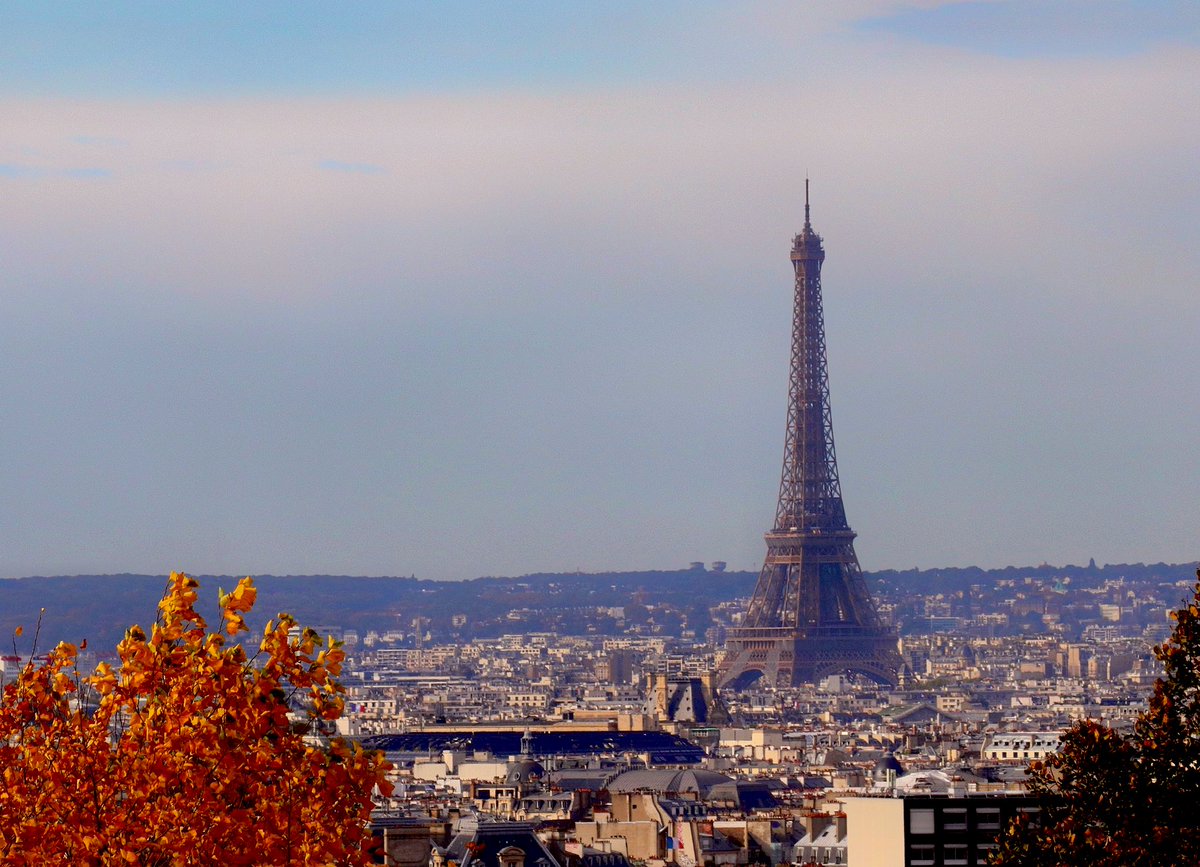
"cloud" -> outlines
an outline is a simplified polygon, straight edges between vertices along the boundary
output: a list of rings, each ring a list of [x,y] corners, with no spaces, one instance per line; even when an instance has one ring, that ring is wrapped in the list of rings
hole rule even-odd
[[[1006,2],[956,2],[927,7],[901,7],[858,20],[854,27],[865,33],[889,33],[935,45],[955,46],[1005,57],[1119,57],[1143,52],[1159,44],[1200,45],[1200,9],[1191,2],[1111,2],[1099,4],[1078,0],[1049,4],[1032,0],[1010,0]]]
[[[71,168],[65,169],[63,173],[68,177],[76,179],[90,179],[109,178],[113,177],[113,172],[109,169],[97,167],[83,167],[79,168]]]
[[[588,90],[559,95],[515,92],[383,100],[310,100],[141,103],[10,103],[8,141],[43,154],[44,189],[17,191],[5,230],[25,239],[29,266],[36,264],[40,238],[69,237],[130,290],[296,303],[355,294],[426,303],[465,293],[482,302],[519,295],[535,305],[548,293],[581,291],[575,272],[582,254],[594,281],[619,295],[718,287],[750,267],[765,278],[773,245],[793,228],[805,173],[813,175],[815,206],[857,280],[888,262],[888,281],[919,282],[923,263],[911,249],[953,249],[951,270],[1010,271],[1015,250],[1038,257],[1046,269],[1092,267],[1095,257],[1063,261],[1063,231],[1112,235],[1127,221],[1161,224],[1161,214],[1189,214],[1187,152],[1197,124],[1182,106],[1196,101],[1187,86],[1197,54],[1182,50],[1110,63],[968,61],[952,53],[930,56],[895,48],[896,56],[871,60],[890,75],[868,67],[810,87],[770,81],[708,90],[702,98],[686,88]],[[58,129],[80,124],[129,143],[106,170],[114,175],[101,196],[50,181],[80,167],[70,149],[56,144]],[[1172,232],[1169,221],[1132,259],[1161,258]],[[344,186],[337,175],[371,175],[371,186]],[[11,177],[32,177],[32,166],[5,161]],[[475,280],[479,256],[489,261],[490,280]],[[136,252],[143,243],[160,252],[150,260]]]
[[[386,173],[384,167],[377,165],[365,163],[358,163],[324,159],[317,162],[317,167],[322,170],[355,174],[363,174],[374,175]]]
[[[394,571],[436,577],[547,569],[665,566],[721,558],[751,568],[762,557],[760,534],[771,515],[782,428],[791,277],[786,248],[801,219],[804,176],[813,177],[813,217],[830,256],[824,266],[831,377],[843,485],[866,567],[1186,559],[1194,549],[1197,367],[1186,362],[1199,325],[1196,51],[1186,46],[1109,59],[980,56],[959,48],[826,30],[830,44],[808,44],[769,72],[699,86],[626,82],[561,90],[496,90],[340,100],[298,97],[149,101],[12,100],[0,104],[0,390],[21,409],[4,442],[8,573],[89,568],[160,569],[177,563],[200,571]],[[66,173],[90,164],[71,137],[85,131],[129,143],[105,156],[104,183],[80,183]],[[356,183],[345,167],[383,167]]]
[[[88,147],[92,147],[105,149],[112,148],[120,148],[128,146],[129,142],[124,139],[116,137],[109,137],[82,135],[70,136],[70,142]]]
[[[15,164],[0,164],[0,177],[29,179],[62,177],[83,180],[112,177],[112,171],[108,169],[99,167],[78,167],[56,168]]]

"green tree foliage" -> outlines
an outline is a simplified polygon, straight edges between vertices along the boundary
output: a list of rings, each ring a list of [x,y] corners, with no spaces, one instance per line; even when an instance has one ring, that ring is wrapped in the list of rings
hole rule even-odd
[[[1031,790],[1043,800],[1040,816],[1019,818],[1007,831],[992,863],[1002,865],[1073,867],[1176,867],[1200,864],[1200,570],[1191,603],[1175,612],[1172,636],[1154,652],[1165,668],[1164,678],[1158,680],[1147,710],[1139,715],[1132,732],[1124,735],[1096,722],[1079,721],[1065,734],[1061,750],[1045,761],[1031,765]]]

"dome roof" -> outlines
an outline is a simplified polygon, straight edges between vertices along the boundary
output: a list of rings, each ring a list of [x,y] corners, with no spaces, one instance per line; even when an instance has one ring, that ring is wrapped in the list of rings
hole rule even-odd
[[[623,792],[650,791],[658,793],[696,793],[702,798],[706,796],[712,787],[725,783],[733,782],[732,778],[718,773],[702,770],[639,769],[627,771],[618,775],[608,785],[609,792]]]
[[[506,782],[510,784],[538,782],[545,778],[545,768],[535,760],[525,758],[509,762],[506,778]]]
[[[895,777],[899,777],[905,773],[905,770],[901,764],[896,758],[893,752],[889,752],[875,763],[872,773],[873,780],[887,780],[890,771]]]

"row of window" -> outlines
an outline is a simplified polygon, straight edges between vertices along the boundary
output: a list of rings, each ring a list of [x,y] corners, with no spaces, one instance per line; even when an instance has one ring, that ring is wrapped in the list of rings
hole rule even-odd
[[[998,751],[998,756],[995,751],[989,751],[992,758],[1011,759],[1040,759],[1046,757],[1051,751],[1047,750],[1031,751],[1019,751],[1014,750],[1010,751]]]
[[[846,865],[846,849],[842,847],[804,847],[798,856],[801,863],[814,862],[825,865]]]
[[[970,865],[971,847],[967,844],[958,844],[952,843],[942,845],[942,859],[940,863],[949,867]],[[914,867],[930,867],[939,863],[937,859],[937,847],[933,844],[910,844],[908,863]],[[997,848],[997,843],[980,843],[975,846],[975,864],[982,865],[987,863],[989,853]]]
[[[911,834],[933,834],[937,832],[935,821],[935,809],[912,809],[909,815],[909,830]],[[968,831],[967,808],[946,807],[942,809],[942,831]],[[1001,827],[1000,807],[977,807],[975,811],[975,827],[979,830],[998,831]]]

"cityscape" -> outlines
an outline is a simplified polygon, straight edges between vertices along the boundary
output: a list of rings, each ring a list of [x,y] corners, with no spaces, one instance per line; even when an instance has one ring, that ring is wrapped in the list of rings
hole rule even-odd
[[[1164,670],[1152,650],[1171,636],[1171,613],[1186,597],[1200,566],[1073,567],[956,575],[936,594],[926,582],[893,576],[872,595],[855,556],[834,458],[820,273],[825,254],[806,199],[804,224],[791,249],[795,278],[789,404],[779,501],[763,567],[750,596],[696,606],[697,583],[729,589],[726,562],[694,562],[680,572],[692,593],[625,588],[596,605],[595,576],[537,576],[537,582],[508,580],[497,589],[514,603],[490,612],[510,632],[479,638],[480,602],[456,593],[457,608],[437,620],[413,605],[391,629],[318,628],[346,653],[344,707],[332,724],[313,725],[305,735],[317,750],[331,738],[347,738],[386,758],[391,791],[375,799],[370,815],[378,862],[399,865],[494,864],[499,867],[762,864],[839,865],[950,865],[990,863],[1007,823],[1042,810],[1026,783],[1028,766],[1055,755],[1067,730],[1086,719],[1115,732],[1132,732]],[[34,661],[15,652],[0,659],[0,673],[14,679]]]
[[[354,628],[332,622],[316,626],[345,644],[345,711],[318,738],[350,737],[387,755],[394,789],[372,812],[372,827],[395,865],[462,859],[467,843],[519,848],[555,864],[702,863],[844,864],[984,863],[1010,816],[1037,806],[1025,787],[1027,765],[1057,751],[1061,734],[1082,718],[1128,732],[1164,671],[1150,649],[1171,633],[1170,612],[1188,599],[1199,564],[1048,567],[868,576],[883,621],[898,627],[896,684],[884,684],[838,672],[806,684],[755,682],[743,689],[717,686],[729,636],[744,625],[749,595],[713,603],[703,624],[695,622],[695,603],[675,588],[685,583],[748,585],[752,576],[724,572],[723,563],[693,563],[678,571],[634,576],[558,575],[494,581],[496,624],[482,624],[473,599],[459,595],[462,610],[387,613],[396,628]],[[625,581],[647,589],[614,588],[627,602],[586,606],[590,581]],[[6,654],[1,661],[8,681],[29,659]],[[917,832],[913,811],[935,810],[927,831]],[[485,636],[462,638],[474,626]]]
[[[1184,3],[973,2],[829,4],[478,4],[213,8],[12,9],[0,40],[0,103],[13,123],[0,134],[0,397],[8,409],[0,487],[0,864],[472,867],[1120,867],[1200,864],[1200,530],[1197,261],[1200,14]]]

